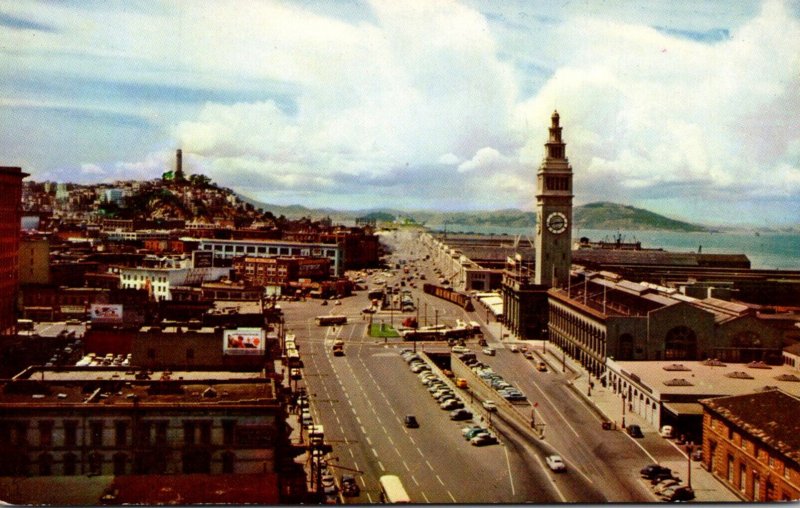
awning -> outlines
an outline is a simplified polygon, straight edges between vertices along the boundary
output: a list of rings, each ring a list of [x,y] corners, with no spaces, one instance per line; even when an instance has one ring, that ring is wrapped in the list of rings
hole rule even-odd
[[[662,404],[664,408],[677,416],[694,415],[703,415],[703,406],[697,402],[666,402]]]

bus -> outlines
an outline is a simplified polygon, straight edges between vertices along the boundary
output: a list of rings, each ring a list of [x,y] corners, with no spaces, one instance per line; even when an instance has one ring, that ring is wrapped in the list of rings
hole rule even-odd
[[[299,352],[295,349],[287,349],[287,363],[290,368],[297,368],[302,366],[300,359]]]
[[[347,323],[347,316],[341,315],[327,315],[323,316],[318,316],[315,318],[319,326],[342,325]]]
[[[412,503],[399,477],[395,475],[382,475],[379,480],[381,491],[380,497],[382,502],[386,503],[395,504],[399,503],[404,504]]]

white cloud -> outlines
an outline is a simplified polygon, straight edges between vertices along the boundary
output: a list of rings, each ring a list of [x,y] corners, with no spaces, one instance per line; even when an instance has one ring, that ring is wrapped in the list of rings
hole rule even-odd
[[[249,190],[267,201],[273,196],[344,202],[354,208],[380,194],[426,207],[492,208],[492,196],[502,195],[500,206],[533,206],[533,187],[552,110],[560,110],[568,154],[575,171],[576,202],[612,199],[632,204],[645,203],[668,215],[681,197],[696,202],[708,198],[734,204],[721,210],[756,209],[759,202],[777,197],[800,204],[797,182],[800,165],[800,24],[785,2],[766,1],[757,11],[748,2],[734,13],[714,2],[685,2],[668,8],[642,4],[633,10],[606,3],[533,6],[528,2],[491,3],[480,0],[399,2],[380,0],[351,8],[364,15],[330,17],[293,2],[226,0],[215,2],[154,2],[146,13],[105,3],[94,9],[65,3],[16,3],[8,8],[14,15],[53,27],[49,32],[0,30],[0,48],[8,64],[1,77],[50,84],[0,98],[5,123],[33,125],[49,110],[82,118],[79,127],[53,129],[41,142],[75,158],[33,173],[70,175],[69,165],[85,178],[154,177],[172,165],[173,149],[182,146],[187,160],[223,185]],[[37,159],[24,150],[32,142],[0,136],[0,146],[20,160]],[[728,29],[729,39],[711,41],[680,36],[680,31],[714,32]],[[125,143],[131,147],[114,164],[106,153]],[[83,93],[73,99],[72,83],[78,83]],[[128,123],[123,127],[112,126],[117,116]]]

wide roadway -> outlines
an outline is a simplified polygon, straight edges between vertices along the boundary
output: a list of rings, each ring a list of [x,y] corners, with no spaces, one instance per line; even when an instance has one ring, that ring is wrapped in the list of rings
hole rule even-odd
[[[304,364],[304,383],[308,390],[315,422],[324,424],[326,439],[334,448],[328,460],[330,469],[340,474],[354,471],[362,488],[362,495],[347,501],[362,503],[378,502],[378,478],[384,474],[396,474],[402,479],[413,501],[421,503],[560,502],[568,501],[599,502],[605,500],[588,479],[576,474],[554,474],[544,465],[542,452],[530,436],[502,423],[502,419],[495,419],[495,428],[499,431],[501,444],[482,447],[474,447],[461,436],[461,428],[473,422],[451,422],[447,411],[441,410],[399,354],[401,344],[384,342],[365,336],[367,321],[362,320],[359,311],[367,300],[359,295],[342,300],[342,305],[321,306],[318,301],[284,303],[287,329],[296,334]],[[345,326],[318,327],[313,316],[330,313],[349,315],[351,321]],[[345,340],[345,357],[332,357],[330,350],[336,337]],[[421,428],[407,430],[403,423],[404,415],[416,415]]]

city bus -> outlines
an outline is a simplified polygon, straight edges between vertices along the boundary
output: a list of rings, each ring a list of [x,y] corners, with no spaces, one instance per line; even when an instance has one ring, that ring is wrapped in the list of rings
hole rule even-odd
[[[327,315],[323,316],[318,316],[315,318],[319,326],[342,325],[347,323],[347,316],[341,315]]]
[[[296,349],[287,349],[287,363],[290,368],[294,368],[301,367],[301,363],[299,353]]]
[[[393,504],[405,504],[412,503],[399,477],[395,475],[382,475],[379,480],[381,491],[380,497],[382,502]]]

